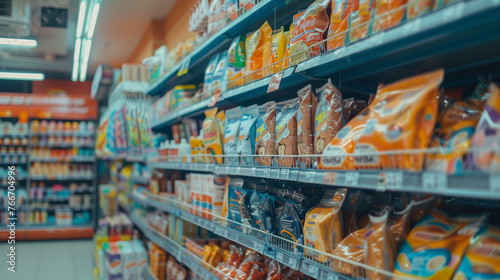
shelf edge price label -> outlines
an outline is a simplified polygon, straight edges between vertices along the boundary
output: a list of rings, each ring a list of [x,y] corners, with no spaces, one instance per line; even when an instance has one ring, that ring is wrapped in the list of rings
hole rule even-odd
[[[439,191],[444,190],[448,187],[447,180],[447,175],[443,173],[433,172],[425,172],[424,171],[422,180],[423,184],[423,188],[424,190],[433,191]]]
[[[288,169],[281,169],[280,172],[280,176],[278,176],[282,179],[289,179],[290,175],[290,170]]]
[[[314,182],[315,176],[315,172],[313,171],[309,171],[311,172],[306,172],[306,182],[312,182],[310,183]]]
[[[318,278],[319,271],[318,267],[317,267],[313,265],[309,265],[309,269],[308,271],[310,276],[314,278]]]
[[[495,194],[500,195],[500,175],[490,175],[489,177],[489,181],[490,191]]]
[[[273,75],[269,81],[269,84],[267,89],[267,93],[269,93],[278,90],[280,86],[280,84],[284,74],[284,71],[281,71]]]
[[[269,178],[270,178],[271,170],[270,168],[264,168],[262,169],[264,173],[264,177]]]
[[[179,262],[181,262],[182,254],[183,256],[183,250],[179,250],[181,249],[177,250],[177,257],[176,257]]]
[[[288,266],[295,270],[298,269],[298,264],[297,259],[293,258],[289,258],[288,262]]]
[[[241,173],[241,167],[237,167],[235,171],[236,176],[237,175],[240,175]]]
[[[257,170],[257,168],[253,167],[252,166],[250,175],[252,176],[256,176]]]
[[[282,263],[284,259],[284,254],[280,252],[278,252],[277,251],[276,256],[277,261]]]
[[[345,184],[348,186],[357,186],[359,183],[359,173],[357,172],[347,172],[345,175]]]
[[[339,280],[339,276],[335,274],[331,273],[328,273],[327,276],[327,280]]]
[[[177,71],[177,76],[181,76],[187,74],[189,69],[190,63],[190,55],[188,58],[183,61],[179,68],[178,73]]]
[[[259,242],[253,241],[253,245],[255,246],[253,246],[255,250],[256,251],[262,254],[264,251],[264,244],[262,244]]]
[[[323,180],[323,184],[330,185],[335,185],[337,180],[338,174],[335,172],[324,172]]]

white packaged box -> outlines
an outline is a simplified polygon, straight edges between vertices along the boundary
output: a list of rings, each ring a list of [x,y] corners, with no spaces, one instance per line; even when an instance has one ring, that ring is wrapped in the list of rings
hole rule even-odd
[[[138,279],[136,273],[136,260],[135,253],[132,247],[132,244],[128,241],[118,241],[117,244],[119,248],[121,258],[122,270],[122,276],[124,280],[136,280]]]

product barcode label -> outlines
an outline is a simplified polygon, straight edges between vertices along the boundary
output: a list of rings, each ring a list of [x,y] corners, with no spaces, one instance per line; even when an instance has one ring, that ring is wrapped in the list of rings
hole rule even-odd
[[[298,264],[297,259],[293,258],[289,258],[288,262],[288,266],[295,270],[298,269]]]
[[[280,178],[283,179],[289,179],[290,175],[290,170],[288,169],[281,169],[280,172]]]
[[[347,172],[345,175],[345,182],[346,186],[357,186],[359,182],[359,173],[357,172]]]
[[[328,273],[327,276],[327,280],[339,280],[339,276],[332,273]]]
[[[256,176],[257,170],[255,167],[252,167],[251,170],[251,174],[250,175],[252,176]]]
[[[388,187],[386,188],[395,189],[401,189],[403,184],[403,174],[400,172],[384,172],[379,174],[377,186],[383,188]]]
[[[277,251],[276,256],[277,261],[282,263],[284,258],[284,257],[283,253],[279,252],[278,253]]]
[[[269,178],[271,173],[271,172],[270,168],[263,168],[264,176],[264,177]]]
[[[260,253],[263,253],[264,249],[264,244],[254,241],[253,240],[254,250]]]
[[[314,278],[318,278],[319,271],[318,267],[314,266],[315,265],[310,265],[309,267],[309,271],[308,271],[310,276]]]
[[[500,175],[490,175],[489,179],[490,191],[493,193],[498,194],[496,195],[500,194]]]
[[[306,182],[314,182],[315,174],[317,174],[313,171],[309,171],[311,172],[306,172]]]
[[[445,190],[447,187],[447,175],[443,173],[431,172],[424,172],[422,180],[423,180],[423,186],[424,190],[433,191],[438,191]]]
[[[241,167],[237,167],[235,173],[236,175],[240,175],[241,173]]]
[[[327,185],[335,185],[337,181],[337,176],[339,175],[335,172],[325,172],[323,178],[323,183]]]

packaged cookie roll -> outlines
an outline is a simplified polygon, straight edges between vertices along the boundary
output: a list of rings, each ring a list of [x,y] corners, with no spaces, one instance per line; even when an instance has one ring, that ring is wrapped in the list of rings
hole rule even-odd
[[[273,162],[273,157],[269,156],[262,156],[265,155],[275,155],[275,134],[276,112],[276,104],[273,100],[269,102],[264,104],[259,108],[259,117],[257,120],[256,139],[255,146],[256,164],[260,166],[271,166],[272,160]]]
[[[280,157],[280,155],[297,155],[297,113],[300,104],[298,98],[290,100],[282,104],[281,115],[277,116],[276,123],[276,152],[278,165],[281,167],[294,167],[296,162],[294,157]]]
[[[314,121],[317,102],[310,85],[309,85],[298,91],[300,105],[299,109],[297,113],[297,135],[298,155],[310,155],[314,154]],[[312,162],[311,158],[303,157],[305,158],[300,158],[301,166],[306,167],[311,167]]]
[[[316,91],[319,97],[319,102],[315,114],[315,122],[314,126],[315,130],[314,142],[315,154],[321,154],[326,146],[336,135],[340,129],[344,126],[345,122],[343,106],[343,100],[341,92],[332,84],[330,78],[327,83],[321,88]]]

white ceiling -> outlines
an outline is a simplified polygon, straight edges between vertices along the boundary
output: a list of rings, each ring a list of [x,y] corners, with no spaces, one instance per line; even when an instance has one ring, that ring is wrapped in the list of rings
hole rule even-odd
[[[127,60],[131,56],[147,27],[151,19],[160,19],[164,18],[174,5],[177,0],[103,0],[94,37],[90,58],[89,69],[93,73],[99,63],[107,63],[113,65]]]
[[[138,44],[151,19],[163,19],[177,0],[102,0],[100,12],[96,26],[89,62],[88,73],[90,80],[99,63],[119,64],[128,60]],[[73,60],[77,17],[78,13],[79,0],[49,0],[45,1],[31,0],[32,14],[37,14],[41,6],[54,6],[68,9],[68,25],[66,29],[45,27],[34,30],[32,35],[38,42],[38,47],[31,49],[0,49],[0,70],[43,71],[47,77],[70,79],[71,75]],[[40,26],[40,17],[32,16],[32,26]]]

